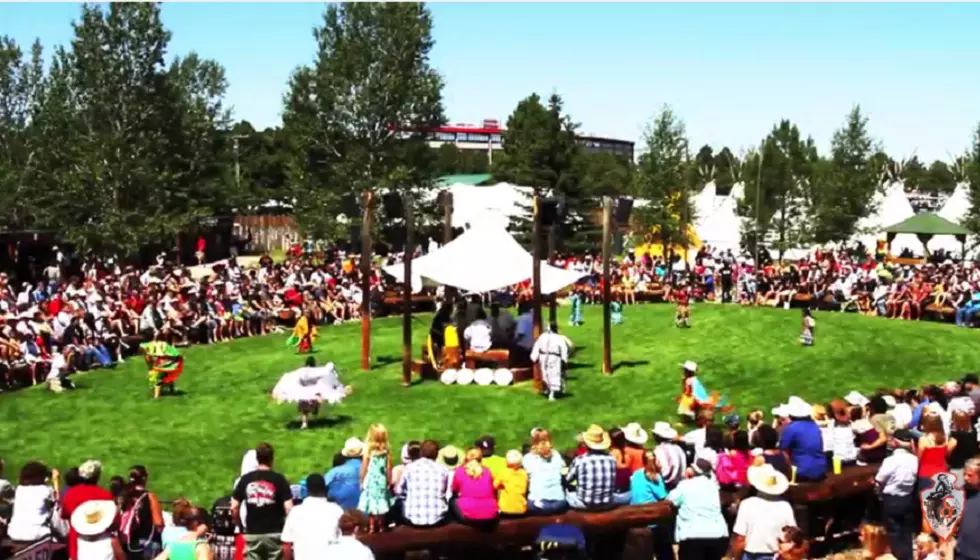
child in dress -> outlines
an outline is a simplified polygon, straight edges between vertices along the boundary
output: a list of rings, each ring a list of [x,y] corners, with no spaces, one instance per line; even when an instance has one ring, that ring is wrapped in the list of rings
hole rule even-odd
[[[801,341],[804,346],[812,346],[814,342],[814,335],[815,319],[813,319],[811,312],[809,308],[805,308],[803,311]]]
[[[368,529],[370,533],[376,533],[384,529],[384,518],[391,506],[391,496],[389,491],[392,467],[391,462],[389,437],[385,426],[381,424],[372,424],[365,438],[365,445],[360,475],[362,484],[362,489],[357,509],[368,516]]]

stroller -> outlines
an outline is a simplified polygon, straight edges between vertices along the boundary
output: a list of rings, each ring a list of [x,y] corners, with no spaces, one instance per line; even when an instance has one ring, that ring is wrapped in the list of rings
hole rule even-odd
[[[538,560],[588,560],[585,537],[583,533],[578,527],[572,525],[556,524],[543,527],[540,531],[535,543],[538,553]]]

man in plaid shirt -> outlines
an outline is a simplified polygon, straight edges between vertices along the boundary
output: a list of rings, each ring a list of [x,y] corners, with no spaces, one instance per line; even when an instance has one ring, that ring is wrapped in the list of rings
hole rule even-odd
[[[415,526],[432,526],[440,524],[445,521],[448,508],[446,500],[448,479],[449,474],[446,468],[435,461],[439,451],[439,443],[430,439],[421,444],[421,458],[405,466],[397,491],[403,498],[403,515],[405,523]]]
[[[572,462],[566,478],[568,482],[576,485],[575,491],[568,491],[567,498],[569,506],[574,509],[607,509],[615,506],[617,502],[615,493],[616,461],[608,452],[611,443],[609,435],[599,425],[592,425],[582,436],[583,443],[588,449],[587,453],[578,457]]]

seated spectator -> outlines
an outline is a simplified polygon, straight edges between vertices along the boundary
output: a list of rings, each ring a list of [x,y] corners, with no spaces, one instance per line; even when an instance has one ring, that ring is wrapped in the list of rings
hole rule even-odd
[[[206,511],[190,504],[182,513],[179,519],[180,525],[184,532],[167,543],[160,555],[156,556],[154,560],[180,560],[184,559],[209,560],[214,556],[206,535],[208,528]],[[178,519],[174,518],[176,524]]]
[[[627,444],[623,430],[619,428],[613,428],[609,430],[610,443],[609,454],[616,462],[616,466],[615,489],[617,493],[624,492],[629,490],[629,483],[632,472],[628,467],[625,451]]]
[[[112,529],[118,511],[114,503],[108,500],[88,500],[77,507],[71,516],[70,525],[77,535],[75,551],[75,556],[69,556],[81,560],[97,559],[102,560],[126,560],[127,558],[122,545]]]
[[[747,479],[757,494],[740,501],[734,525],[729,558],[741,558],[745,557],[754,559],[772,558],[780,551],[779,544],[785,528],[797,526],[792,506],[781,497],[789,489],[789,481],[785,476],[770,465],[750,468]]]
[[[808,559],[809,545],[802,530],[794,526],[790,526],[783,529],[779,544],[779,551],[776,557],[780,560],[804,560]]]
[[[779,437],[776,429],[770,426],[762,425],[756,433],[758,446],[757,449],[761,449],[761,453],[753,451],[755,458],[753,461],[753,466],[760,466],[766,464],[772,465],[776,470],[784,474],[787,478],[791,477],[792,469],[789,461],[785,453],[779,449]]]
[[[820,429],[811,416],[812,410],[811,406],[798,397],[790,397],[787,411],[792,421],[784,430],[780,439],[779,448],[785,453],[795,471],[795,480],[802,481],[820,481],[826,476],[827,463]]]
[[[563,488],[562,472],[565,467],[565,463],[561,455],[554,451],[549,433],[542,429],[538,429],[533,432],[530,451],[523,457],[522,465],[528,476],[528,513],[533,515],[544,514],[555,514],[564,511],[568,506]]]
[[[113,505],[112,513],[114,517],[117,512],[110,493],[98,485],[102,470],[102,464],[95,460],[90,460],[83,463],[78,469],[80,483],[71,488],[62,501],[62,507],[61,514],[63,519],[69,520],[69,529],[68,552],[69,558],[77,558],[78,533],[75,528],[75,512],[84,504],[91,501],[102,502],[107,501]],[[108,511],[97,504],[92,511],[96,513]],[[80,518],[85,519],[85,514]]]
[[[697,413],[695,420],[695,424],[696,428],[683,436],[683,441],[690,446],[696,451],[705,446],[707,426],[714,424],[714,411],[710,409],[700,409]]]
[[[420,457],[420,447],[421,443],[418,441],[408,441],[402,448],[400,458],[402,463],[392,468],[391,476],[391,484],[392,488],[397,488],[404,468]]]
[[[716,470],[716,477],[721,487],[738,488],[748,485],[747,472],[752,461],[751,459],[747,431],[739,430],[733,434],[731,447],[719,454],[718,460],[718,466]]]
[[[978,436],[969,415],[961,411],[952,412],[950,439],[956,443],[947,458],[949,470],[957,476],[956,484],[962,486],[964,479],[964,469],[967,460],[980,455],[980,446],[978,446]]]
[[[360,474],[364,444],[360,439],[353,437],[346,441],[340,453],[342,463],[331,468],[325,475],[325,482],[327,486],[327,499],[337,504],[343,509],[356,509],[360,494]]]
[[[678,435],[677,431],[666,422],[656,422],[652,430],[655,443],[653,453],[660,467],[660,473],[668,490],[672,490],[682,478],[687,468],[687,458],[685,450],[677,439]]]
[[[374,560],[373,551],[355,537],[363,523],[363,516],[356,510],[347,510],[341,518],[339,524],[339,536],[324,549],[318,552],[316,557],[333,558],[348,560]]]
[[[493,477],[489,469],[481,464],[482,454],[479,448],[471,448],[466,452],[464,464],[456,470],[452,485],[453,492],[455,496],[451,504],[454,514],[460,522],[482,524],[496,520],[498,513],[498,508],[493,483]]]
[[[641,505],[661,501],[667,497],[667,490],[660,472],[660,467],[655,454],[649,453],[644,468],[633,473],[630,483],[630,505]]]
[[[402,516],[407,524],[415,526],[434,526],[445,522],[448,508],[446,498],[449,485],[449,473],[445,467],[436,462],[439,452],[438,442],[427,440],[420,445],[419,458],[405,467],[396,492],[403,497]]]
[[[507,516],[521,516],[527,513],[528,505],[527,499],[528,483],[528,474],[522,467],[522,454],[517,449],[508,451],[506,456],[507,468],[495,480],[495,487],[498,491],[498,503],[500,514]]]
[[[482,456],[482,465],[491,471],[491,473],[495,478],[506,466],[506,462],[504,458],[495,455],[495,440],[493,436],[486,435],[480,438],[474,443],[474,447],[478,448],[481,452]]]
[[[448,476],[447,481],[447,486],[446,497],[447,503],[452,497],[452,482],[456,468],[459,463],[461,453],[459,449],[451,445],[447,445],[439,450],[439,453],[436,461],[440,465],[446,468]]]
[[[319,474],[310,474],[306,480],[307,497],[298,505],[289,511],[282,529],[281,537],[283,554],[286,558],[309,558],[318,557],[338,536],[339,521],[344,512],[340,506],[327,500],[327,487],[323,476]]]
[[[687,559],[722,560],[728,547],[728,527],[723,515],[718,485],[713,475],[718,461],[712,450],[705,450],[687,471],[686,476],[667,497],[677,510],[675,521],[675,541],[678,546],[678,558],[683,560]]]
[[[864,415],[864,410],[857,405],[850,408],[851,429],[855,436],[855,440],[859,447],[857,465],[864,465],[881,462],[886,454],[887,436],[872,425]]]
[[[858,450],[855,444],[855,435],[851,428],[850,409],[843,401],[835,401],[831,403],[832,412],[834,419],[834,424],[831,430],[832,456],[836,458],[842,465],[851,465],[856,462],[858,455]]]
[[[28,462],[21,470],[17,488],[14,493],[13,506],[13,513],[8,524],[7,535],[11,540],[25,542],[38,541],[54,534],[64,534],[66,529],[59,518],[58,490],[59,476],[58,470],[50,471],[40,462]],[[49,487],[49,482],[54,484]]]
[[[584,455],[576,457],[570,466],[566,479],[569,484],[575,487],[565,495],[569,506],[575,509],[608,509],[618,504],[628,504],[629,493],[616,495],[615,484],[617,467],[615,459],[608,453],[611,443],[609,434],[599,426],[593,425],[581,435],[583,444],[588,449]]]

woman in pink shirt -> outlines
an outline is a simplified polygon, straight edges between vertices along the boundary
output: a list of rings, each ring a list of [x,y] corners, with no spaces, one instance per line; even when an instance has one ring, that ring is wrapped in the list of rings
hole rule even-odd
[[[457,469],[453,477],[452,488],[455,498],[451,501],[452,509],[459,521],[465,523],[484,523],[496,520],[498,515],[498,507],[491,472],[481,465],[482,453],[478,448],[471,448],[466,452],[464,464]]]

